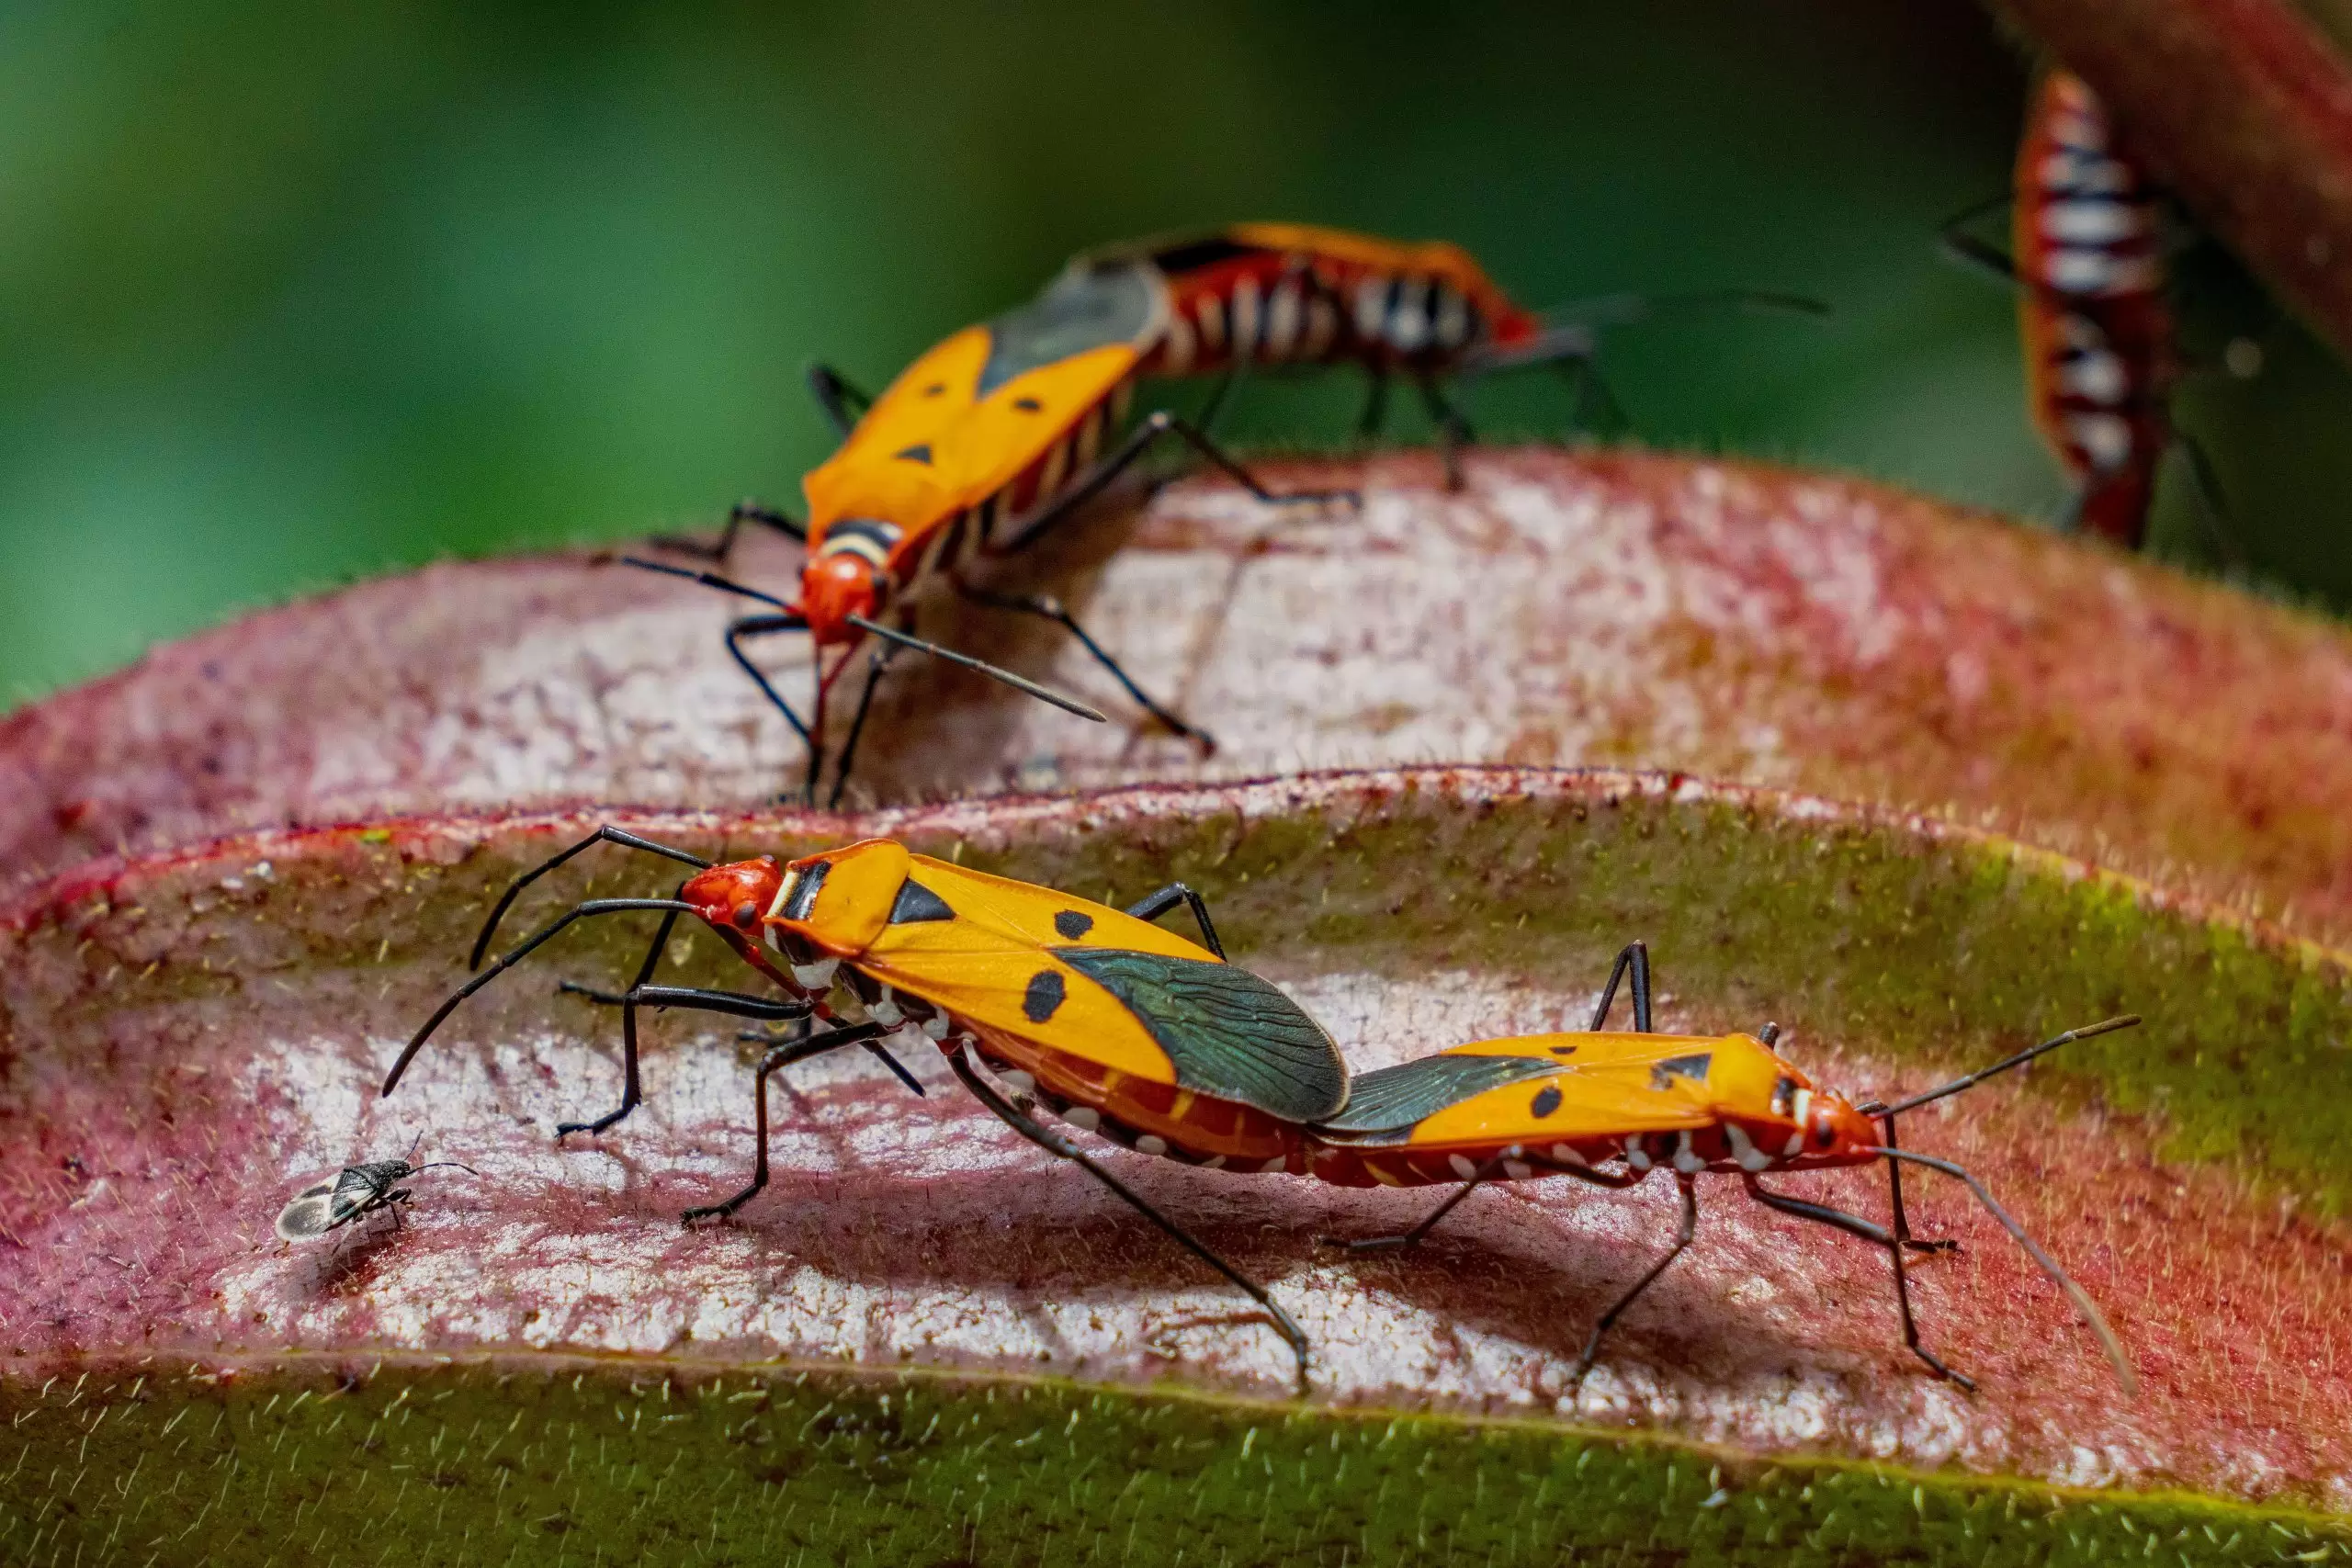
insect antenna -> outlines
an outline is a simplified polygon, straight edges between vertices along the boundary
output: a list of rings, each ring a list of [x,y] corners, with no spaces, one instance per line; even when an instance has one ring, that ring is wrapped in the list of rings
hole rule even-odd
[[[512,881],[488,916],[469,957],[469,969],[478,969],[502,918],[523,890],[541,877],[597,843],[608,842],[661,855],[703,870],[709,869],[713,863],[686,852],[605,826]]]
[[[2065,1032],[1990,1066],[1965,1075],[1935,1089],[1907,1098],[1891,1105],[1873,1100],[1858,1107],[1865,1115],[1889,1117],[1964,1090],[1986,1079],[2022,1066],[2041,1055],[2071,1043],[2136,1026],[2143,1021],[2138,1014],[2126,1014]]]
[[[865,632],[910,649],[971,670],[1075,715],[1098,722],[1107,722],[1106,716],[1083,702],[997,666],[852,613],[844,617],[847,623]],[[785,601],[710,572],[683,568],[626,556],[622,563],[639,569],[676,577],[775,606],[797,616],[803,613]]]
[[[741,583],[714,572],[684,568],[625,555],[621,564],[660,574],[676,577],[723,592],[768,604],[801,619],[804,628],[807,622],[799,607],[773,595]]]
[[[409,1041],[390,1071],[380,1092],[386,1097],[393,1091],[409,1063],[437,1028],[463,1001],[573,922],[581,919],[632,910],[653,909],[698,913],[695,906],[677,899],[613,898],[586,901],[574,907],[521,942],[453,992]]]
[[[452,1160],[431,1162],[422,1166],[412,1167],[411,1175],[435,1168],[451,1168],[463,1169],[478,1177],[481,1174],[473,1168],[462,1162]]]
[[[1510,347],[1475,352],[1464,359],[1464,373],[1473,375],[1566,360],[1589,358],[1597,352],[1600,330],[1694,309],[1730,306],[1745,313],[1797,315],[1821,319],[1832,313],[1827,303],[1802,296],[1762,290],[1726,289],[1659,296],[1616,294],[1570,303],[1542,313],[1543,329],[1533,340]]]
[[[899,645],[979,672],[1025,694],[1082,717],[1097,722],[1108,722],[1105,715],[1080,700],[968,655],[953,650],[852,613],[845,617],[849,624]]]
[[[2138,1393],[2137,1380],[2120,1341],[2089,1296],[1996,1201],[1974,1175],[1953,1162],[1900,1148],[1882,1147],[1863,1151],[1935,1169],[1962,1181],[1983,1205],[2065,1293],[2100,1341],[2128,1396]]]

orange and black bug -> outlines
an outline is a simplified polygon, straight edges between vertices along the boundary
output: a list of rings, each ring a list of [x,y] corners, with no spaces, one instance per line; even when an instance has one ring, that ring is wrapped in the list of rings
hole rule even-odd
[[[1960,215],[1943,231],[1947,251],[2016,284],[2031,421],[2076,487],[2069,523],[2133,548],[2143,543],[2159,468],[2168,448],[2180,446],[2208,513],[2219,511],[2217,487],[2202,451],[2172,425],[2168,408],[2179,374],[2158,193],[2120,139],[2103,105],[2078,76],[2054,70],[2037,86],[2017,157],[2013,191]],[[1965,231],[1974,215],[2005,203],[2012,208],[2012,240],[2007,253]]]
[[[843,446],[803,480],[809,512],[805,525],[757,505],[738,506],[710,554],[723,557],[742,520],[763,521],[804,539],[806,553],[797,595],[729,626],[729,649],[809,749],[808,792],[812,803],[823,771],[827,696],[868,634],[915,640],[881,624],[887,615],[907,620],[914,595],[938,579],[976,602],[1061,624],[1142,707],[1174,731],[1205,744],[1207,737],[1149,697],[1055,599],[985,592],[963,580],[967,562],[1021,552],[1075,513],[1163,436],[1175,435],[1269,505],[1355,500],[1347,490],[1273,493],[1193,423],[1163,408],[1126,428],[1132,393],[1169,328],[1167,291],[1149,265],[1139,260],[1069,269],[1029,304],[952,335],[918,358],[877,398],[854,414],[854,395],[827,371],[812,379],[844,429]],[[805,717],[784,698],[742,649],[748,638],[805,630],[818,648],[814,699]],[[883,664],[876,653],[836,770],[837,800]],[[707,574],[679,573],[746,592]]]
[[[1294,1350],[1303,1385],[1307,1355],[1304,1335],[1269,1293],[1032,1113],[1040,1103],[1071,1124],[1145,1152],[1208,1167],[1273,1170],[1295,1167],[1301,1124],[1336,1116],[1348,1103],[1348,1073],[1329,1036],[1273,986],[1226,960],[1203,900],[1176,883],[1123,910],[912,853],[894,840],[870,840],[780,865],[772,856],[719,865],[608,827],[519,877],[494,908],[473,951],[477,969],[503,913],[529,883],[600,841],[658,853],[698,868],[672,898],[597,899],[575,906],[518,944],[450,996],[407,1043],[383,1085],[389,1095],[425,1041],[462,1000],[579,919],[630,910],[662,910],[664,917],[634,985],[608,998],[624,1010],[624,1102],[602,1120],[560,1129],[603,1131],[639,1103],[635,1013],[639,1007],[691,1009],[762,1021],[812,1021],[808,1036],[776,1043],[755,1071],[755,1173],[745,1188],[722,1201],[687,1211],[685,1220],[732,1213],[768,1182],[766,1079],[778,1068],[829,1050],[912,1036],[934,1042],[967,1090],[1023,1137],[1084,1169],[1259,1303]],[[784,993],[783,998],[646,983],[679,915],[693,914]],[[1150,922],[1181,904],[1190,906],[1204,941],[1196,944]]]
[[[1692,1241],[1697,1218],[1697,1177],[1709,1172],[1737,1175],[1750,1198],[1778,1212],[1834,1227],[1889,1250],[1905,1344],[1938,1376],[1975,1386],[1921,1344],[1910,1301],[1903,1255],[1952,1246],[1912,1238],[1904,1211],[1899,1164],[1913,1163],[1959,1179],[2064,1292],[2104,1345],[2127,1389],[2134,1381],[2120,1343],[2086,1294],[1962,1167],[1896,1145],[1895,1117],[2075,1041],[2137,1024],[2132,1015],[2070,1031],[1984,1069],[1889,1106],[1822,1090],[1773,1049],[1778,1028],[1710,1038],[1660,1034],[1652,1030],[1647,950],[1637,942],[1619,955],[1587,1032],[1483,1041],[1356,1078],[1346,1111],[1310,1131],[1308,1173],[1346,1187],[1462,1182],[1460,1189],[1407,1234],[1351,1244],[1357,1249],[1413,1245],[1473,1190],[1486,1181],[1561,1175],[1615,1190],[1636,1185],[1657,1168],[1669,1169],[1679,1189],[1680,1220],[1673,1247],[1600,1315],[1574,1372],[1589,1371],[1607,1331]],[[1858,1165],[1886,1161],[1893,1192],[1893,1227],[1764,1188],[1763,1174]],[[1618,985],[1631,975],[1634,1031],[1603,1032]]]

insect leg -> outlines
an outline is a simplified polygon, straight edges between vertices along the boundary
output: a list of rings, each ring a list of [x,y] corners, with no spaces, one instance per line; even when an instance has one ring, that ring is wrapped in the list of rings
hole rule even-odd
[[[804,1021],[815,1011],[811,1003],[708,988],[638,985],[627,993],[612,993],[568,981],[558,986],[560,992],[581,996],[596,1003],[628,1009],[631,1005],[711,1012],[764,1021]],[[919,1080],[877,1040],[865,1041],[864,1048],[918,1096],[928,1095]],[[755,1043],[778,1044],[774,1035],[752,1032],[738,1036]],[[580,1123],[562,1130],[581,1130]],[[798,1043],[805,1034],[788,1043]]]
[[[732,505],[717,539],[709,544],[684,536],[654,536],[648,542],[657,547],[723,563],[729,558],[741,525],[747,522],[760,524],[804,544],[807,536],[806,526],[797,519],[749,497]]]
[[[1569,389],[1571,397],[1571,431],[1591,428],[1598,434],[1618,434],[1628,429],[1632,421],[1589,356],[1578,354],[1555,362]],[[1585,415],[1589,395],[1600,417],[1589,421]]]
[[[1196,891],[1184,883],[1176,881],[1128,907],[1124,912],[1138,919],[1154,920],[1182,902],[1189,905],[1204,938],[1204,944],[1221,961],[1227,956],[1213,925],[1204,899]]]
[[[1653,1032],[1650,969],[1645,942],[1635,940],[1620,952],[1601,992],[1589,1029],[1597,1032],[1604,1029],[1619,984],[1630,969],[1635,1027],[1637,1032]]]
[[[1138,685],[1110,653],[1100,646],[1057,598],[1050,595],[1004,595],[970,586],[957,577],[952,581],[959,596],[987,607],[1038,616],[1054,622],[1068,630],[1091,657],[1119,682],[1128,694],[1155,718],[1175,733],[1198,742],[1205,753],[1215,751],[1216,742],[1208,733],[1184,720],[1156,701]]]
[[[844,743],[837,761],[834,783],[826,803],[828,810],[839,807],[876,689],[885,671],[899,651],[899,645],[884,640],[870,655],[869,671]]]
[[[1645,1178],[1643,1172],[1613,1173],[1523,1156],[1498,1156],[1487,1162],[1411,1230],[1401,1235],[1339,1243],[1351,1252],[1406,1247],[1417,1245],[1449,1212],[1480,1184],[1492,1179],[1503,1167],[1506,1157],[1521,1157],[1552,1174],[1566,1175],[1606,1189],[1622,1190],[1637,1185]]]
[[[1368,442],[1377,436],[1385,424],[1390,381],[1389,374],[1385,366],[1375,365],[1367,367],[1367,392],[1366,400],[1357,421],[1356,434],[1360,440]]]
[[[1303,1393],[1307,1387],[1308,1345],[1303,1331],[1269,1292],[1176,1224],[1073,1144],[1017,1110],[980,1078],[971,1066],[961,1044],[946,1051],[949,1064],[966,1088],[991,1111],[1025,1138],[1057,1156],[1077,1164],[1201,1260],[1208,1264],[1261,1305],[1295,1353],[1298,1387]]]
[[[2230,515],[2217,473],[2206,450],[2194,437],[2176,427],[2171,437],[2187,461],[2199,502],[2198,513],[2208,534],[2228,565],[2243,570],[2248,562],[2229,525]]]
[[[775,689],[767,676],[750,658],[741,645],[741,639],[787,631],[807,629],[805,619],[795,615],[763,613],[744,615],[729,623],[725,633],[725,641],[730,655],[767,699],[785,718],[810,751],[812,774],[808,792],[813,805],[814,770],[820,761],[821,747],[810,723],[805,722]]]
[[[806,368],[806,378],[811,393],[842,436],[849,436],[858,419],[873,405],[873,397],[856,387],[831,367],[812,360]]]
[[[559,1141],[573,1132],[586,1132],[595,1136],[627,1116],[641,1100],[635,994],[646,984],[663,954],[681,911],[673,909],[666,912],[630,985],[628,995],[619,998],[623,1015],[623,1051],[624,1091],[621,1104],[615,1111],[589,1122],[560,1122],[556,1134]],[[559,992],[573,987],[571,982],[560,983]]]
[[[1625,1309],[1647,1289],[1686,1249],[1694,1238],[1697,1213],[1693,1178],[1677,1173],[1681,1213],[1675,1241],[1671,1248],[1603,1314],[1596,1324],[1569,1379],[1572,1386],[1580,1382],[1596,1360],[1602,1338]]]
[[[686,1209],[682,1214],[682,1224],[714,1216],[728,1217],[763,1189],[769,1180],[767,1083],[770,1074],[782,1067],[838,1047],[876,1038],[884,1032],[884,1026],[874,1022],[840,1028],[775,1048],[762,1060],[755,1072],[755,1109],[756,1153],[754,1176],[749,1185],[720,1203]]]
[[[1948,256],[2010,283],[2018,279],[2014,259],[2001,249],[1966,231],[1966,225],[1985,213],[2011,204],[2014,197],[2007,191],[1975,203],[1955,214],[1941,226],[1939,236],[1941,248]]]
[[[993,547],[992,554],[1004,555],[1021,551],[1093,499],[1161,436],[1173,433],[1262,502],[1269,504],[1317,503],[1341,500],[1360,505],[1360,496],[1352,490],[1316,490],[1280,494],[1266,490],[1255,477],[1190,423],[1168,410],[1159,410],[1146,417],[1114,452],[1098,460],[1091,471],[1023,524],[1019,532]]]
[[[1858,1215],[1767,1190],[1753,1174],[1743,1174],[1748,1196],[1771,1210],[1833,1227],[1887,1249],[1893,1261],[1899,1314],[1905,1346],[1937,1375],[1973,1392],[1976,1386],[1973,1380],[1950,1367],[1921,1343],[1908,1292],[1903,1250],[1941,1251],[1955,1247],[1957,1243],[1919,1241],[1907,1236],[1897,1197],[1897,1229],[1891,1231]]]
[[[1457,491],[1463,487],[1459,448],[1475,441],[1475,435],[1465,417],[1444,395],[1434,375],[1425,369],[1415,372],[1415,382],[1429,414],[1438,430],[1447,490]]]

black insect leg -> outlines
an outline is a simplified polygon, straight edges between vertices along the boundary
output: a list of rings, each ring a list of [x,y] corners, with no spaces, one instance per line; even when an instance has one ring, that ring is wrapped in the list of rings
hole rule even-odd
[[[648,542],[660,548],[722,563],[728,559],[742,525],[748,522],[768,527],[805,544],[807,536],[806,525],[789,515],[752,499],[742,500],[731,507],[716,540],[707,544],[691,537],[680,536],[655,536]]]
[[[775,689],[767,675],[752,661],[741,645],[744,638],[807,629],[806,619],[796,615],[763,613],[744,615],[729,623],[725,633],[725,642],[731,656],[771,704],[785,718],[809,751],[809,773],[804,793],[808,804],[814,805],[816,780],[822,764],[822,746],[813,729]]]
[[[958,577],[953,580],[958,595],[985,607],[1034,615],[1058,624],[1156,719],[1170,730],[1201,745],[1204,754],[1215,752],[1216,741],[1208,733],[1177,716],[1145,692],[1107,650],[1102,648],[1057,598],[1049,595],[1003,595],[969,585]]]
[[[1592,1032],[1600,1032],[1605,1026],[1619,985],[1630,970],[1635,1032],[1653,1032],[1651,976],[1645,942],[1638,940],[1627,945],[1617,957],[1599,999],[1589,1028]]]
[[[638,984],[626,993],[614,993],[568,981],[560,983],[559,991],[625,1010],[625,1022],[632,1007],[714,1012],[754,1021],[808,1022],[814,1010],[810,1004],[796,1000],[773,998],[723,990]],[[928,1096],[921,1082],[878,1039],[865,1041],[864,1048],[918,1096]],[[754,1043],[779,1044],[773,1035],[748,1033],[738,1037]],[[560,1129],[559,1135],[572,1130],[597,1130],[582,1123]],[[797,1043],[808,1037],[806,1032],[782,1043]]]
[[[1357,421],[1356,434],[1360,441],[1370,442],[1380,434],[1385,424],[1390,383],[1389,371],[1384,367],[1374,365],[1367,367],[1367,390],[1366,400]]]
[[[1197,1258],[1205,1262],[1261,1305],[1295,1353],[1298,1387],[1303,1394],[1307,1386],[1308,1344],[1302,1330],[1267,1291],[1183,1229],[1073,1144],[1017,1110],[978,1076],[960,1045],[946,1052],[950,1066],[968,1090],[987,1108],[1028,1140],[1058,1157],[1077,1164]]]
[[[1475,434],[1466,419],[1444,394],[1433,374],[1424,370],[1415,372],[1415,381],[1428,413],[1437,430],[1447,490],[1457,491],[1464,488],[1459,450],[1475,440]]]
[[[1671,1248],[1603,1314],[1596,1324],[1570,1377],[1571,1385],[1580,1382],[1596,1360],[1602,1338],[1626,1308],[1645,1292],[1687,1248],[1694,1237],[1697,1214],[1694,1180],[1690,1176],[1677,1173],[1681,1213],[1675,1241]]]
[[[850,434],[858,420],[873,405],[874,398],[856,387],[830,366],[813,361],[807,366],[806,378],[812,395],[839,434],[844,437]]]
[[[841,1027],[775,1048],[762,1060],[755,1071],[755,1121],[756,1146],[755,1171],[751,1183],[720,1203],[686,1209],[681,1215],[682,1224],[714,1216],[729,1216],[760,1192],[769,1181],[767,1082],[769,1076],[779,1068],[839,1047],[875,1039],[886,1032],[877,1022]]]
[[[1579,355],[1555,361],[1571,393],[1571,432],[1589,429],[1599,435],[1619,435],[1630,428],[1632,421],[1589,355]],[[1592,420],[1587,417],[1588,400],[1593,404],[1600,417]]]
[[[1162,436],[1174,434],[1261,502],[1273,506],[1345,502],[1360,505],[1361,496],[1352,490],[1315,490],[1279,494],[1267,490],[1253,474],[1191,423],[1169,410],[1159,410],[1146,417],[1114,452],[1097,461],[1092,471],[1025,522],[1019,532],[994,548],[993,554],[1009,554],[1023,550],[1090,502]]]
[[[1749,1196],[1760,1204],[1792,1216],[1831,1226],[1886,1249],[1893,1262],[1898,1308],[1905,1346],[1938,1376],[1950,1380],[1972,1393],[1976,1386],[1971,1379],[1952,1369],[1922,1345],[1908,1292],[1904,1254],[1906,1249],[1933,1252],[1951,1249],[1956,1243],[1911,1239],[1902,1214],[1897,1180],[1896,1229],[1892,1231],[1843,1211],[1768,1191],[1752,1174],[1743,1177]]]
[[[1125,913],[1143,920],[1154,920],[1181,903],[1188,904],[1203,935],[1204,944],[1221,962],[1227,956],[1213,925],[1204,898],[1185,883],[1176,881],[1127,907]]]
[[[556,1135],[559,1141],[575,1132],[586,1132],[595,1136],[626,1117],[642,1100],[636,1002],[626,997],[619,998],[622,1009],[624,1088],[621,1104],[612,1112],[587,1122],[559,1122]],[[666,912],[628,990],[631,996],[644,986],[661,961],[681,912],[674,909]],[[559,991],[578,991],[583,989],[568,981],[560,985]]]
[[[2199,504],[2196,510],[2208,536],[2228,566],[2243,571],[2247,565],[2246,557],[2229,525],[2230,515],[2216,469],[2201,443],[2176,427],[2172,433],[2173,443],[2179,448],[2188,465]]]
[[[1940,246],[1948,256],[2008,283],[2017,281],[2016,264],[2008,254],[1998,247],[1968,232],[1966,226],[1983,214],[2011,204],[2014,197],[2005,191],[1975,203],[1947,220],[1940,229]]]
[[[1325,1237],[1352,1252],[1407,1248],[1418,1245],[1450,1212],[1481,1184],[1490,1179],[1503,1168],[1505,1156],[1498,1156],[1487,1161],[1427,1216],[1405,1234],[1351,1241]],[[1645,1176],[1641,1172],[1612,1173],[1546,1160],[1528,1160],[1551,1174],[1567,1175],[1605,1189],[1623,1190],[1638,1184]]]
[[[825,804],[828,810],[839,808],[851,773],[858,746],[877,688],[887,670],[900,649],[900,644],[884,641],[870,655],[869,671],[847,735],[836,762],[834,783]],[[911,632],[912,616],[902,617],[902,626]],[[812,802],[814,781],[811,777]]]

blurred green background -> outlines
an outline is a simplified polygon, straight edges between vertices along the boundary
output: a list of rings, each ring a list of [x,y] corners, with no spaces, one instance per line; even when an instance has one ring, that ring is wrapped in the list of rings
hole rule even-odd
[[[15,0],[0,13],[0,525],[13,561],[0,611],[0,699],[17,700],[124,662],[150,643],[303,590],[432,558],[702,524],[746,492],[797,501],[797,477],[829,445],[799,373],[818,355],[876,384],[928,343],[1034,290],[1072,250],[1141,232],[1264,216],[1462,241],[1531,304],[1622,290],[1775,288],[1831,301],[1828,323],[1696,313],[1614,333],[1603,365],[1642,441],[1832,466],[2047,519],[2064,504],[2060,477],[2026,427],[2010,298],[1935,254],[1939,220],[2006,183],[2026,68],[1962,0],[1700,0],[1658,6],[1415,6],[1227,0],[1150,9],[1069,4],[657,6]],[[2326,355],[2268,309],[2223,257],[2192,257],[2188,347],[2210,360],[2232,333],[2256,334],[2268,353],[2258,378],[2199,378],[2178,411],[2214,455],[2254,572],[2335,605],[2352,602],[2352,388]],[[1261,445],[1343,442],[1361,391],[1351,378],[1248,389],[1227,429]],[[1479,391],[1487,432],[1557,430],[1561,389],[1531,377]],[[2192,561],[2207,549],[2176,470],[2156,527],[2158,550]]]

